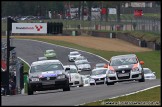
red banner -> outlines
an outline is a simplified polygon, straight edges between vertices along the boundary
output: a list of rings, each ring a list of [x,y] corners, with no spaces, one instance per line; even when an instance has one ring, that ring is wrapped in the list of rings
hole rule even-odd
[[[106,8],[102,8],[101,13],[102,14],[106,14]]]
[[[6,61],[1,61],[1,67],[2,71],[6,71],[7,68]]]
[[[142,16],[143,15],[143,11],[141,10],[134,10],[134,16]]]

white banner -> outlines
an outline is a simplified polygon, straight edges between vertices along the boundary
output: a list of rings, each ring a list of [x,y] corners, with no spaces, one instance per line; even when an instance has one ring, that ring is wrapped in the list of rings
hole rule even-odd
[[[116,8],[108,8],[109,10],[109,12],[107,13],[112,14],[116,14],[117,12],[116,13]]]
[[[41,33],[46,34],[47,32],[47,23],[12,23],[12,33],[36,33],[40,34]]]

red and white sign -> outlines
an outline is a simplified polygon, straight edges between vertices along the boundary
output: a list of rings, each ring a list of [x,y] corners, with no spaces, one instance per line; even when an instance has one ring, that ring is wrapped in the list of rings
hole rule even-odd
[[[41,33],[46,34],[47,32],[47,23],[12,23],[12,33]]]
[[[1,68],[3,72],[6,71],[7,68],[6,61],[1,60]]]

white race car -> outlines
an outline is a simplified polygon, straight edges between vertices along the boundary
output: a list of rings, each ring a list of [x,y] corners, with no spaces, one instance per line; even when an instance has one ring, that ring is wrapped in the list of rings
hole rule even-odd
[[[91,74],[90,77],[90,85],[104,84],[106,83],[106,73],[108,69],[106,68],[95,68],[97,69],[93,69]]]
[[[85,87],[86,86],[90,86],[90,75],[82,75],[83,81],[83,86]]]
[[[143,68],[144,72],[144,75],[145,79],[150,79],[148,80],[155,79],[156,79],[155,72],[153,72],[148,68]]]
[[[69,76],[69,82],[70,86],[77,86],[82,87],[83,85],[83,79],[81,75],[79,74],[75,65],[65,65],[64,68],[67,69],[65,68],[69,68],[71,69],[66,71],[66,72]]]
[[[77,51],[72,51],[74,52],[70,52],[70,54],[68,55],[68,59],[69,61],[73,61],[77,58],[75,57],[78,57],[82,55]]]
[[[76,61],[75,64],[77,67],[79,72],[82,71],[90,71],[91,69],[91,67],[90,62],[89,62],[86,60],[78,60],[80,61]]]
[[[144,73],[143,68],[142,70],[142,66],[144,63],[143,61],[139,61],[136,55],[134,54],[126,54],[128,55],[123,55],[113,56],[110,60],[110,61],[108,65],[108,70],[107,74],[106,83],[108,85],[113,85],[115,82],[130,81],[136,80],[140,82],[145,82]]]

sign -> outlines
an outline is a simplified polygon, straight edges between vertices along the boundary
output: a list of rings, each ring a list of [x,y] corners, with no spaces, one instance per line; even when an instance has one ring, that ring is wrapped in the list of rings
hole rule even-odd
[[[47,32],[47,23],[12,23],[12,33],[35,33],[42,34],[40,33],[46,34]]]
[[[1,69],[3,72],[6,71],[7,68],[6,61],[1,60]]]
[[[106,8],[102,8],[101,13],[101,14],[105,15],[103,14],[106,14]]]
[[[109,10],[109,14],[116,14],[117,12],[116,13],[116,8],[108,8]]]
[[[141,10],[134,10],[134,16],[142,16],[143,15],[143,11]]]

